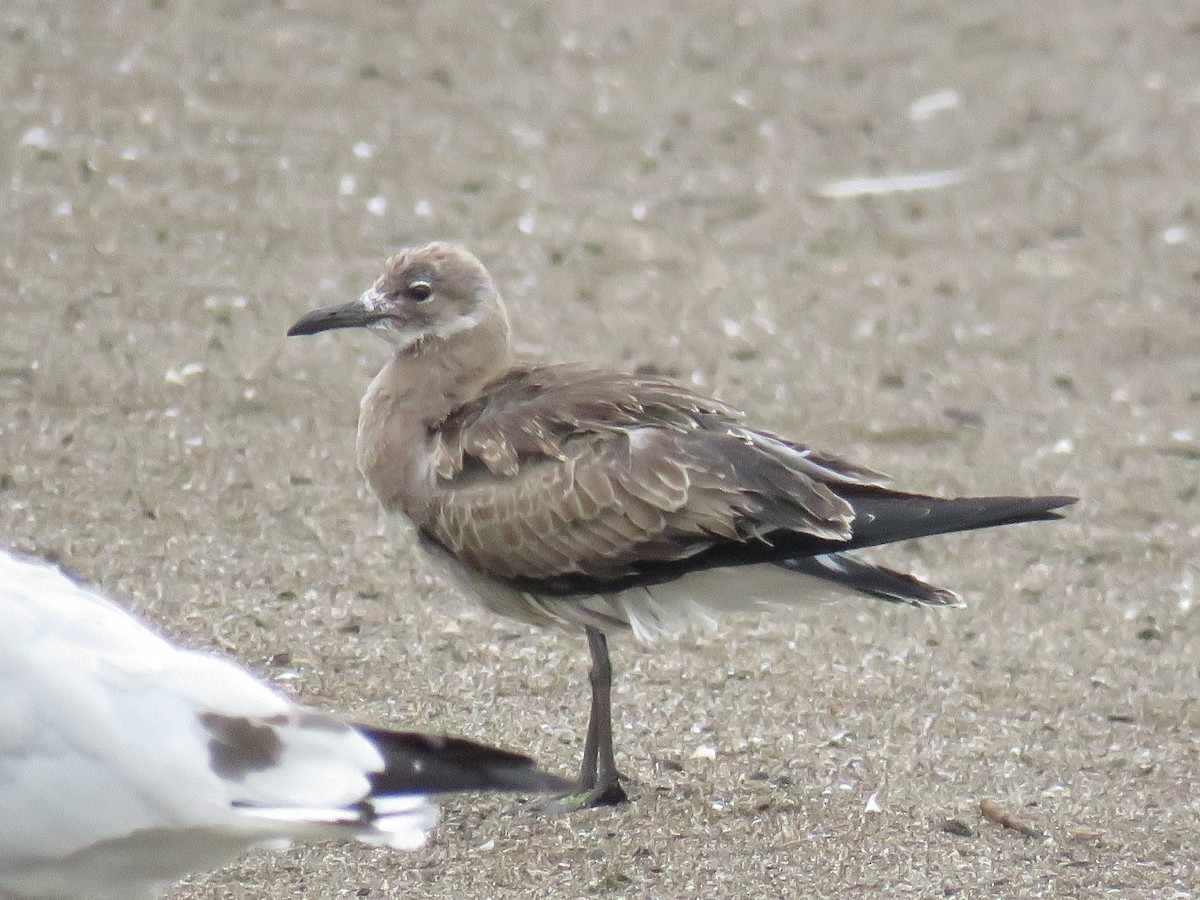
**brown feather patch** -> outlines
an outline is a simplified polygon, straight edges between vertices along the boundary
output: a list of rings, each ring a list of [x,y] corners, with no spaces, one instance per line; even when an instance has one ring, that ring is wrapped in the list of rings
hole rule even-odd
[[[208,712],[200,715],[199,720],[210,733],[209,750],[211,767],[216,774],[224,778],[242,780],[251,772],[263,770],[277,765],[281,758],[283,746],[275,726],[286,722],[286,718],[257,720]]]

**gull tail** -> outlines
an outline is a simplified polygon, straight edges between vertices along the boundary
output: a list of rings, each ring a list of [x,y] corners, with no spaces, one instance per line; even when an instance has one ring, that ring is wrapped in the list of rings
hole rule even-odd
[[[430,794],[473,791],[513,791],[533,793],[566,793],[575,783],[539,770],[529,757],[463,739],[397,731],[356,724],[355,729],[373,744],[384,758],[384,769],[369,774],[370,792],[366,798],[347,811],[353,818],[340,824],[350,826],[359,841],[401,849],[415,849],[423,845],[438,818],[437,805],[428,798]]]
[[[371,775],[372,796],[480,791],[510,791],[532,793],[551,793],[565,791],[573,787],[573,783],[539,770],[532,758],[464,739],[390,730],[357,724],[356,729],[373,743],[384,757],[385,769]]]
[[[243,802],[233,804],[245,818],[269,822],[263,842],[272,847],[298,839],[319,839],[352,837],[365,843],[409,851],[421,847],[438,821],[438,808],[430,794],[475,791],[516,791],[534,793],[566,793],[575,783],[538,770],[530,757],[462,739],[357,725],[353,729],[373,745],[383,760],[383,769],[365,772],[370,791],[358,801],[344,806],[325,807],[306,805],[261,806]]]

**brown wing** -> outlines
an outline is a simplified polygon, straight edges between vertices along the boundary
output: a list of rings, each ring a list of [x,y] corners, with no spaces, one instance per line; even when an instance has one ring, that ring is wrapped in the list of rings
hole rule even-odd
[[[868,484],[879,476],[741,426],[734,411],[670,382],[559,366],[512,371],[441,427],[435,446],[435,467],[440,474],[425,531],[471,566],[502,578],[528,583],[572,576],[617,581],[646,564],[687,558],[720,543],[756,541],[780,529],[834,541],[849,538],[853,508],[822,482]]]
[[[439,428],[433,448],[435,468],[444,478],[451,478],[473,458],[496,473],[513,475],[525,456],[540,456],[563,459],[563,445],[580,433],[607,433],[645,425],[678,430],[694,429],[697,414],[713,414],[735,421],[741,414],[716,400],[705,398],[672,381],[588,369],[572,365],[515,367],[482,390],[480,397],[456,410]]]

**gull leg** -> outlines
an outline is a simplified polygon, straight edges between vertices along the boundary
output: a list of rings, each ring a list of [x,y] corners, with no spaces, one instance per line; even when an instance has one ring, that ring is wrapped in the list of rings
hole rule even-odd
[[[589,680],[593,684],[590,710],[586,737],[581,764],[579,782],[580,787],[585,790],[590,790],[596,787],[598,771],[599,723],[600,719],[597,709],[597,700],[595,692],[595,684],[592,674],[594,669],[589,672]]]
[[[588,726],[580,773],[580,789],[577,793],[560,798],[545,808],[549,811],[563,812],[592,807],[618,805],[629,801],[621,784],[614,757],[611,714],[612,668],[604,633],[589,625],[586,629],[591,659],[589,678],[591,689],[591,702]]]
[[[592,783],[583,785],[591,790],[596,796],[590,805],[616,804],[628,800],[620,784],[620,776],[616,768],[613,745],[611,693],[612,681],[612,668],[605,634],[589,625],[586,629],[592,662],[589,675],[592,691],[592,700],[587,742],[584,753],[584,763],[588,764],[589,748],[591,749]]]

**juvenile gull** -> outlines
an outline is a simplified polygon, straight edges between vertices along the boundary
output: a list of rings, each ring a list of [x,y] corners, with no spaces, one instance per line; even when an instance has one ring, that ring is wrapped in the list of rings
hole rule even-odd
[[[253,846],[351,837],[404,850],[419,848],[438,817],[428,793],[493,789],[544,792],[562,790],[569,783],[538,771],[527,757],[462,740],[355,725],[298,706],[230,661],[173,647],[115,605],[49,565],[0,551],[0,898],[149,898],[184,875],[225,865]]]
[[[311,311],[290,327],[288,335],[307,335],[338,328],[367,327],[384,337],[395,350],[362,399],[357,442],[358,465],[385,509],[402,513],[415,525],[423,545],[475,585],[486,608],[529,623],[584,627],[591,654],[592,703],[576,804],[616,803],[626,799],[612,753],[611,672],[606,634],[628,629],[644,644],[696,622],[714,623],[714,613],[856,593],[917,606],[960,606],[956,594],[864,560],[848,551],[933,534],[1060,518],[1053,510],[1076,501],[1064,496],[941,499],[885,488],[881,474],[747,425],[734,409],[670,380],[567,365],[519,365],[512,359],[508,319],[502,299],[481,262],[461,248],[437,243],[397,253],[375,284],[353,303]]]

